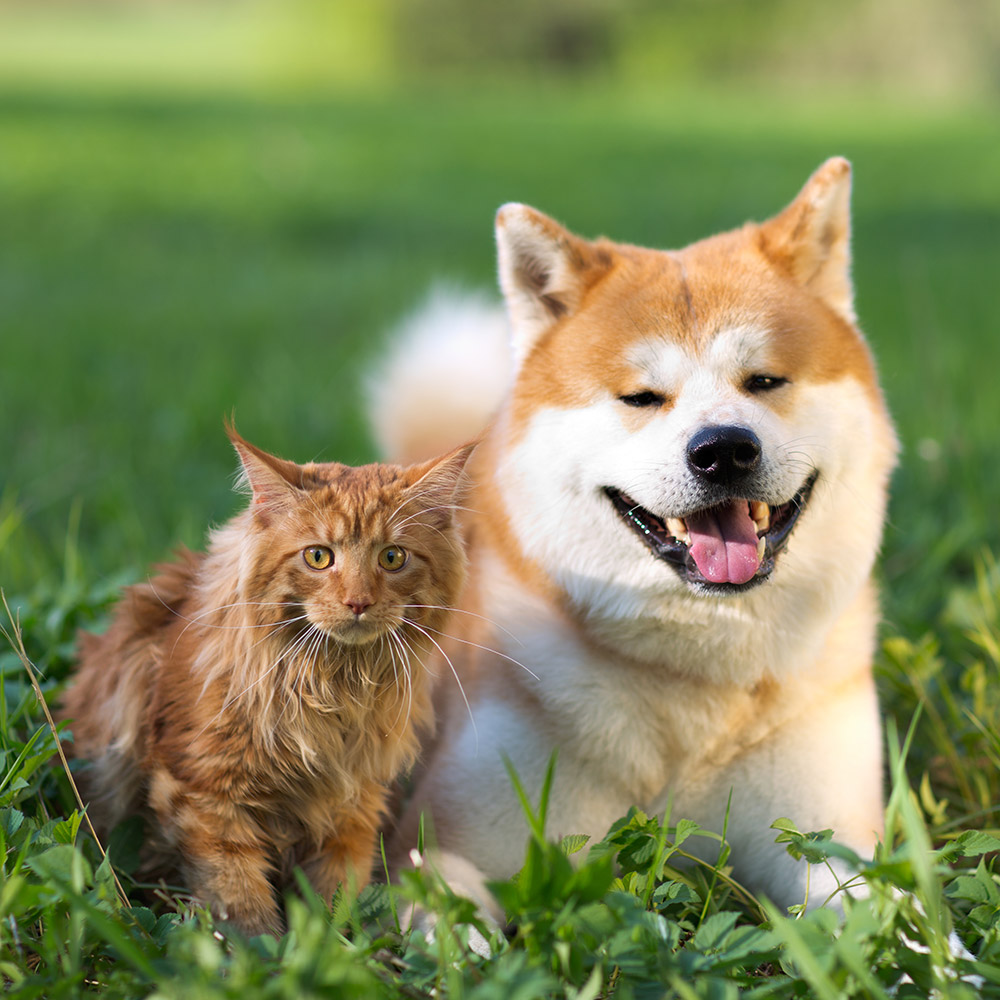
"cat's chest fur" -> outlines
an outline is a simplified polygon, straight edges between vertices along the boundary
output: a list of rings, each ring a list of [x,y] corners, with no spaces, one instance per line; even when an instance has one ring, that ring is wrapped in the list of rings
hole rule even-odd
[[[179,780],[205,794],[229,799],[235,804],[266,813],[298,815],[307,827],[312,811],[339,808],[356,801],[369,783],[387,783],[416,753],[413,723],[425,723],[430,710],[419,677],[404,692],[389,673],[383,682],[351,682],[349,663],[338,664],[334,654],[325,669],[336,683],[299,683],[293,694],[259,698],[233,692],[228,674],[216,675],[204,685],[196,701],[188,697],[197,678],[190,666],[164,663],[150,708],[149,769],[164,768]],[[297,665],[293,659],[279,669],[295,674]]]

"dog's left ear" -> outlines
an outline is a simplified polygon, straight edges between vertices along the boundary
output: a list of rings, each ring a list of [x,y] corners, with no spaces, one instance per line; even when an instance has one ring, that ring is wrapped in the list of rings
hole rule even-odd
[[[760,226],[761,246],[767,256],[851,323],[856,321],[850,272],[850,209],[851,165],[845,158],[835,157],[826,161],[809,179],[795,200],[784,211]]]
[[[558,321],[576,311],[587,288],[610,268],[611,260],[607,251],[571,233],[548,216],[524,204],[508,203],[499,209],[496,220],[499,281],[506,300],[511,325],[515,365],[519,366],[541,335]]]

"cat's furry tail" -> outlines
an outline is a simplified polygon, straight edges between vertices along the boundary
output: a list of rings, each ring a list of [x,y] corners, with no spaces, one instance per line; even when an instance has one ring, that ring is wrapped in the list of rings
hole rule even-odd
[[[482,433],[506,392],[510,371],[507,324],[502,308],[485,294],[438,286],[432,290],[422,305],[399,323],[389,340],[386,355],[368,379],[368,414],[380,452],[387,460],[410,463],[436,456]]]

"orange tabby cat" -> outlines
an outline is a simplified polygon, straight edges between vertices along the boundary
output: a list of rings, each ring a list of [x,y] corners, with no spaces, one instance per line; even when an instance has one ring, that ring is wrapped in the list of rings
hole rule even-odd
[[[251,507],[211,534],[207,554],[184,553],[155,577],[126,591],[107,633],[81,639],[79,671],[64,700],[63,715],[72,720],[76,754],[93,762],[84,774],[93,817],[105,831],[130,813],[146,812],[152,829],[146,865],[160,871],[177,868],[198,898],[248,934],[279,930],[281,922],[277,892],[297,864],[327,901],[350,872],[362,884],[369,875],[388,782],[415,759],[417,728],[431,723],[430,680],[422,666],[464,581],[464,555],[454,515],[471,446],[422,465],[349,467],[335,463],[299,465],[267,455],[227,427],[252,493]]]

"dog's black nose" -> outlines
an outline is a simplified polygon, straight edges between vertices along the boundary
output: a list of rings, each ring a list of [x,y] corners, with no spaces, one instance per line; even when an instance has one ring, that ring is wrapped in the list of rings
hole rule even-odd
[[[700,430],[690,439],[687,449],[688,466],[695,475],[712,483],[726,485],[733,484],[754,471],[759,464],[762,450],[761,442],[755,433],[748,428],[739,426],[708,426]]]

